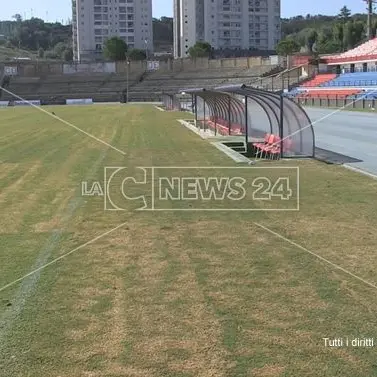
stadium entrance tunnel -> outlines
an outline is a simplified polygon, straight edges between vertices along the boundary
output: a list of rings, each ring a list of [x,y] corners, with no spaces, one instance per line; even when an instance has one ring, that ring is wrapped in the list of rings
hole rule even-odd
[[[315,139],[314,130],[310,119],[303,108],[288,98],[275,93],[253,88],[246,85],[220,86],[210,90],[203,88],[182,90],[183,93],[192,95],[193,110],[195,117],[195,125],[203,131],[211,132],[215,135],[230,136],[236,136],[243,139],[247,147],[248,155],[254,155],[262,150],[269,154],[274,154],[281,158],[292,157],[314,157],[315,151]]]

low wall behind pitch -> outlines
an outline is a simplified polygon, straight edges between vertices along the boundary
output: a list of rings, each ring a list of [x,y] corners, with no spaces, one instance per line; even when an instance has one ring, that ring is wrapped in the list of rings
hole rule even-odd
[[[121,74],[127,72],[127,63],[124,61],[96,63],[69,63],[29,62],[13,62],[5,63],[7,71],[15,75],[23,77],[40,77],[66,74],[67,75],[79,73],[102,73],[106,74],[115,73]],[[188,58],[184,59],[170,59],[162,61],[158,61],[158,70],[168,72],[193,71],[198,69],[203,70],[227,68],[243,68],[248,69],[254,66],[269,65],[277,65],[280,59],[276,56],[271,56],[267,57],[254,57],[238,58],[212,59],[204,58],[192,59]],[[129,69],[130,73],[140,73],[147,70],[147,62],[143,61],[134,61],[129,63]]]

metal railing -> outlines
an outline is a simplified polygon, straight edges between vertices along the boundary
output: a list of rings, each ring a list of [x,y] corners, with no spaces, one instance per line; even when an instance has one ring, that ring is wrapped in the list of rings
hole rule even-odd
[[[345,98],[340,96],[335,95],[333,96],[329,96],[326,98],[313,98],[293,97],[292,100],[302,106],[308,106],[328,108],[344,108],[345,110],[360,109],[369,109],[374,110],[377,104],[377,99],[368,99],[364,97],[354,98],[351,96]]]
[[[351,69],[352,68],[343,68],[339,69],[339,67],[335,66],[328,66],[326,70],[323,70],[318,73],[322,74],[331,73],[341,75],[339,74],[350,73],[362,73],[373,72],[377,72],[377,66],[356,66]]]
[[[321,87],[352,87],[357,86],[361,87],[366,86],[377,86],[377,78],[373,80],[343,80],[337,79],[340,81],[332,81],[322,84],[321,83]]]

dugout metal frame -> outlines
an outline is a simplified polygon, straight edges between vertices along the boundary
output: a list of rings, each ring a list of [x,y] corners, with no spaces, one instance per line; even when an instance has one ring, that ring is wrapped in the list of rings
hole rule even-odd
[[[166,110],[171,111],[193,111],[194,102],[193,97],[193,95],[186,95],[183,93],[178,94],[176,93],[168,93],[164,92],[163,94],[162,92],[162,101],[164,106]]]
[[[209,120],[215,123],[215,136],[217,129],[216,125],[219,119],[227,121],[230,136],[242,136],[234,133],[234,126],[241,128],[248,150],[252,149],[252,139],[263,137],[266,133],[280,136],[280,158],[293,157],[315,157],[315,136],[313,126],[309,117],[301,106],[283,95],[243,85],[236,85],[220,86],[210,90],[204,88],[184,89],[180,92],[191,94],[193,99],[193,112],[195,116],[195,124],[203,130],[207,130]],[[288,150],[285,149],[284,140],[290,139],[292,147]]]
[[[162,101],[164,106],[166,110],[171,111],[175,111],[173,110],[180,111],[181,109],[181,104],[177,95],[178,94],[166,93],[162,93]]]

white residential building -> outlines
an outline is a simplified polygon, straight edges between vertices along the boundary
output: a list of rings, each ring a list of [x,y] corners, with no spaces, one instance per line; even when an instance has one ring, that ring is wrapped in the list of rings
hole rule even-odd
[[[73,41],[74,59],[77,61],[90,61],[101,56],[105,40],[113,36],[118,36],[124,40],[130,48],[136,48],[146,50],[149,52],[153,51],[152,3],[152,0],[72,0],[72,9]]]
[[[174,58],[188,57],[188,49],[198,41],[204,41],[210,43],[215,50],[227,49],[239,49],[274,50],[281,36],[281,7],[280,0],[174,0]]]

